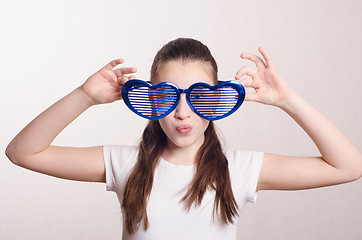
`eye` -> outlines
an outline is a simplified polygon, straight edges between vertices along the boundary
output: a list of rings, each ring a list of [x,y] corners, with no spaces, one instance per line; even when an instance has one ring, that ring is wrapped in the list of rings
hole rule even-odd
[[[194,94],[193,97],[194,99],[198,99],[202,97],[202,95],[200,94]]]
[[[168,94],[170,95],[166,95],[166,99],[168,100],[172,100],[176,97],[173,95],[172,95]]]

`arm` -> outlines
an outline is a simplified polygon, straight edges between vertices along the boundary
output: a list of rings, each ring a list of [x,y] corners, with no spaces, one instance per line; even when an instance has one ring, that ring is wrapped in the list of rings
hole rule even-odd
[[[101,146],[85,148],[61,147],[50,145],[55,138],[60,132],[83,112],[93,105],[97,104],[108,103],[121,99],[120,91],[125,81],[132,77],[128,77],[123,75],[136,72],[136,68],[122,68],[114,70],[112,69],[119,64],[123,63],[123,60],[119,59],[111,62],[88,79],[85,83],[57,102],[42,113],[31,122],[11,141],[6,150],[6,154],[13,163],[22,167],[49,175],[65,179],[85,181],[105,182],[105,169],[103,157],[103,150]]]
[[[278,74],[268,54],[262,48],[258,49],[263,56],[265,62],[259,57],[252,54],[242,54],[242,58],[248,59],[256,63],[257,70],[249,67],[244,67],[238,71],[235,78],[238,80],[245,74],[251,77],[240,81],[246,87],[250,87],[255,89],[255,93],[248,93],[245,100],[254,101],[275,106],[280,108],[288,114],[300,125],[313,141],[319,150],[321,155],[320,157],[300,157],[284,156],[272,154],[265,154],[258,184],[257,190],[293,190],[319,187],[338,184],[356,180],[362,176],[362,156],[358,149],[348,140],[345,135],[318,111],[292,90]]]

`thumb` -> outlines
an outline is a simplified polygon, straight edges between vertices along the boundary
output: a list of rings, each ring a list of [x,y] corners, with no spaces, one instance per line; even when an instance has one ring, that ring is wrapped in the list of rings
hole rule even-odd
[[[257,94],[255,93],[246,93],[245,97],[245,101],[260,102],[260,100]]]

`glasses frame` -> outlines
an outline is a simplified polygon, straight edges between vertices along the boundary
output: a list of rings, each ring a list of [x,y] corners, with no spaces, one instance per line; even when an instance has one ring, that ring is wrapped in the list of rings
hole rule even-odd
[[[180,98],[180,94],[185,93],[187,102],[190,108],[197,114],[201,117],[207,120],[212,121],[218,120],[226,117],[230,115],[236,111],[240,107],[243,102],[245,98],[245,89],[242,84],[234,80],[226,81],[218,81],[218,84],[213,86],[203,82],[193,83],[189,88],[185,89],[180,89],[174,84],[170,82],[162,82],[154,85],[147,81],[137,79],[133,79],[126,82],[123,86],[121,91],[122,97],[124,101],[128,108],[138,115],[144,118],[151,120],[158,120],[166,116],[174,110],[177,106],[179,102]],[[157,89],[164,86],[170,87],[175,90],[176,96],[176,100],[172,107],[164,113],[158,116],[154,116],[154,117],[143,114],[137,111],[132,105],[128,97],[128,93],[131,88],[136,86],[143,87],[147,87],[153,90]],[[231,87],[235,89],[238,94],[238,98],[236,103],[234,107],[230,111],[225,114],[221,116],[215,117],[211,117],[207,116],[202,113],[193,105],[190,96],[192,90],[199,87],[204,87],[213,91],[223,87]]]

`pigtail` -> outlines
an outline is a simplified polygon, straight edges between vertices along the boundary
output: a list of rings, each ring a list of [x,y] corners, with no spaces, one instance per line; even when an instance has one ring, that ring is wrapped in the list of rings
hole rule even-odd
[[[124,225],[126,230],[131,234],[135,232],[139,227],[143,219],[145,231],[148,227],[148,224],[147,211],[146,211],[148,199],[150,195],[153,183],[153,178],[155,169],[159,161],[162,152],[166,144],[166,136],[159,125],[158,121],[150,121],[143,133],[142,140],[139,145],[139,151],[138,160],[133,170],[130,175],[125,187],[122,204],[122,208],[124,217]]]
[[[196,173],[187,192],[181,201],[185,203],[185,207],[188,212],[194,204],[195,208],[200,205],[207,189],[215,191],[214,210],[214,216],[218,215],[223,223],[227,224],[230,223],[234,223],[234,218],[238,216],[238,206],[233,194],[231,184],[228,166],[228,162],[222,151],[221,145],[215,130],[213,122],[211,122],[205,132],[205,141],[198,151],[197,156],[196,169]]]

